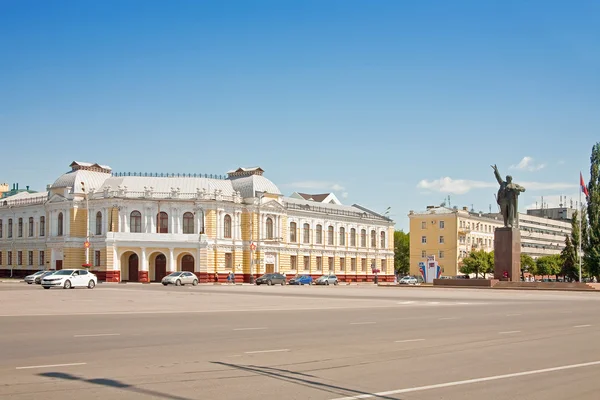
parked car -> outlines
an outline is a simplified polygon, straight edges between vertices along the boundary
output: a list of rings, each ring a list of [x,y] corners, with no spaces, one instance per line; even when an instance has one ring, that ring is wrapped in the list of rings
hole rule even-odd
[[[291,285],[310,285],[314,282],[313,281],[312,277],[309,275],[297,275],[289,281],[290,286]]]
[[[324,275],[318,278],[314,283],[314,284],[319,285],[328,285],[332,284],[334,285],[338,285],[338,280],[337,276],[331,274],[329,275]]]
[[[68,289],[76,287],[86,287],[93,289],[97,283],[97,278],[95,274],[83,269],[66,269],[57,271],[52,274],[46,276],[42,279],[41,284],[46,290],[52,287],[61,287],[65,289]]]
[[[40,275],[35,278],[35,283],[37,284],[41,284],[42,279],[47,276],[51,275],[56,272],[55,270],[51,270],[49,271],[44,271],[43,274]]]
[[[255,283],[258,285],[265,284],[269,285],[278,284],[284,285],[286,284],[286,280],[285,276],[279,273],[268,273],[256,279]]]
[[[418,283],[418,280],[415,278],[411,276],[404,276],[404,277],[400,279],[398,283],[400,284],[415,285]]]
[[[35,279],[39,277],[42,275],[47,271],[38,271],[33,274],[29,275],[24,278],[24,281],[28,284],[32,284],[37,280]]]
[[[198,280],[195,274],[185,271],[178,271],[170,274],[166,276],[162,279],[162,283],[165,287],[170,284],[174,284],[175,286],[179,286],[187,284],[191,284],[195,287],[198,283]]]

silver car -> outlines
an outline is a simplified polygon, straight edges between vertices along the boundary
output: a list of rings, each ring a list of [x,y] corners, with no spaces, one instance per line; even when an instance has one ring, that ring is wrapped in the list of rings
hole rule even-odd
[[[330,274],[328,275],[324,275],[320,277],[315,281],[314,282],[315,285],[328,285],[332,284],[334,285],[338,285],[338,279],[336,275]]]
[[[37,281],[35,280],[47,271],[41,271],[37,271],[36,273],[29,275],[25,277],[24,281],[29,284],[32,284]]]
[[[162,284],[165,286],[172,284],[179,286],[187,284],[191,284],[195,287],[198,283],[198,279],[195,274],[185,271],[184,272],[178,271],[179,272],[174,272],[166,276],[162,280]]]

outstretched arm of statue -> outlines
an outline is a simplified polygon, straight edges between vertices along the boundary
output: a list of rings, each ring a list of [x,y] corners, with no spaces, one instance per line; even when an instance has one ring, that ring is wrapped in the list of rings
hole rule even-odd
[[[497,180],[500,185],[504,182],[503,181],[496,165],[494,165],[490,167],[492,167],[494,171],[494,174]]]

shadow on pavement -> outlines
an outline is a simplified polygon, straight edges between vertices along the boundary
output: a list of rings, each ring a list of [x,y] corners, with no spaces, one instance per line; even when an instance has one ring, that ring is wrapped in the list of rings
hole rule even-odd
[[[59,372],[40,373],[39,376],[74,381],[78,381],[91,384],[129,391],[138,394],[171,400],[194,400],[189,398],[177,396],[146,389],[139,388],[116,380],[103,378],[88,379],[76,376],[71,374]]]
[[[343,396],[356,396],[367,395],[371,398],[380,399],[398,400],[398,398],[377,395],[372,393],[352,389],[328,384],[306,378],[317,378],[313,376],[289,370],[260,366],[250,365],[241,365],[214,361],[210,363],[257,374],[295,384]]]

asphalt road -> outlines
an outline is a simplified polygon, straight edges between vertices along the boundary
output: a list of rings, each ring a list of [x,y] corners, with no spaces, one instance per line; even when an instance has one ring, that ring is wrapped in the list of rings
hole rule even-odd
[[[157,285],[99,285],[96,289],[44,290],[37,286],[0,283],[0,398],[18,399],[328,399],[359,398],[421,400],[446,399],[486,400],[501,399],[600,399],[600,335],[600,324],[597,317],[600,293],[583,293],[419,288],[389,288],[365,286],[320,287],[268,287],[234,286],[164,287]]]

